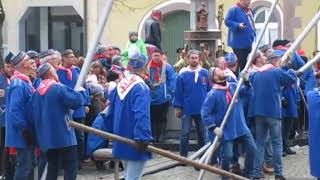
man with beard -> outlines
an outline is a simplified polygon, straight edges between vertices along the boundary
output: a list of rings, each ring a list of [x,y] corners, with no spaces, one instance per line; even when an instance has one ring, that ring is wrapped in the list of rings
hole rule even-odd
[[[192,121],[195,123],[196,127],[198,142],[198,147],[201,148],[205,143],[205,132],[204,125],[201,118],[201,107],[207,94],[210,89],[210,83],[208,79],[208,72],[205,68],[201,68],[199,56],[199,51],[195,50],[190,50],[188,53],[188,58],[189,66],[180,70],[179,74],[177,78],[176,87],[175,87],[173,104],[175,108],[176,116],[177,118],[181,118],[181,126],[182,128],[180,140],[180,155],[186,157],[188,154],[189,136],[192,126]]]
[[[126,68],[129,61],[129,60],[133,55],[138,53],[141,54],[146,55],[144,56],[148,57],[147,50],[145,45],[143,41],[144,40],[139,39],[138,37],[138,33],[136,32],[130,32],[129,35],[129,42],[127,43],[126,50],[121,54],[123,57],[122,61],[122,65]]]
[[[243,143],[245,151],[246,156],[245,161],[245,165],[244,176],[248,178],[253,177],[254,173],[254,159],[255,155],[256,147],[253,137],[246,123],[242,102],[238,100],[236,102],[233,110],[223,131],[220,127],[229,105],[230,105],[233,95],[237,86],[237,84],[233,82],[227,82],[227,76],[225,70],[215,67],[214,67],[209,70],[209,78],[214,84],[211,90],[208,94],[202,106],[201,111],[202,118],[206,125],[208,129],[208,137],[214,137],[213,133],[218,137],[222,138],[221,154],[222,168],[228,172],[230,168],[230,164],[234,157],[234,151],[233,146],[235,146],[239,141]],[[242,88],[240,92],[240,96],[249,96],[252,92],[252,88],[249,81],[247,73],[243,73],[244,83],[245,84]],[[224,177],[221,179],[229,179]],[[211,141],[214,139],[210,139]]]
[[[15,170],[14,179],[17,180],[24,179],[28,179],[32,175],[32,171],[34,162],[34,148],[35,142],[33,137],[32,128],[30,123],[28,119],[28,114],[30,111],[28,103],[34,90],[29,76],[36,77],[36,65],[35,61],[28,56],[25,52],[21,51],[17,55],[12,58],[11,63],[15,66],[15,71],[11,79],[9,87],[7,89],[7,97],[6,101],[7,113],[5,114],[6,130],[6,147],[13,147],[17,149]]]

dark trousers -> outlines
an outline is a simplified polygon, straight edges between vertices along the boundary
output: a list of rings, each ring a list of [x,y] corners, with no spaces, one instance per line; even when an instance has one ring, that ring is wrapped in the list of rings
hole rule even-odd
[[[83,131],[75,130],[76,137],[78,145],[78,155],[79,163],[83,160],[85,159],[85,138],[84,133]],[[85,124],[85,118],[74,118],[74,121],[79,122],[77,123]]]
[[[78,168],[78,167],[77,146],[73,146],[69,147],[54,149],[49,149],[47,152],[47,156],[48,164],[46,180],[57,180],[58,178],[59,162],[62,162],[62,166],[64,170],[64,179],[67,180],[76,180],[76,179]]]
[[[168,109],[170,104],[169,102],[165,102],[165,103],[157,105],[151,105],[151,121],[152,131],[153,137],[155,142],[159,142],[161,136],[162,134],[162,137],[165,132],[167,121],[167,117]]]
[[[238,59],[239,68],[238,66],[238,68],[240,71],[243,70],[246,64],[248,55],[249,55],[251,51],[251,47],[250,49],[237,49],[233,48],[233,51],[236,55]]]
[[[282,121],[282,134],[283,146],[283,150],[287,149],[288,148],[289,148],[288,142],[290,133],[292,131],[293,127],[293,126],[296,121],[294,118],[288,118],[284,117]]]

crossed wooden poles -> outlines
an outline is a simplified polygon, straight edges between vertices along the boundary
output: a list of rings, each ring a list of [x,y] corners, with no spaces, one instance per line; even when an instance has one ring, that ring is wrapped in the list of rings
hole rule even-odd
[[[198,180],[201,180],[204,174],[204,170],[209,171],[213,173],[232,178],[238,180],[245,180],[246,178],[240,176],[220,169],[209,165],[207,165],[212,156],[212,155],[217,148],[220,140],[216,136],[212,144],[208,144],[203,147],[195,153],[188,158],[183,157],[175,154],[171,152],[149,145],[146,150],[177,161],[183,164],[189,165],[199,169],[201,169]],[[105,6],[98,25],[94,38],[89,47],[85,61],[82,69],[79,76],[75,89],[78,90],[83,83],[86,76],[87,75],[96,49],[111,10],[114,0],[106,0]],[[72,127],[89,133],[93,133],[104,138],[122,142],[137,147],[137,143],[135,141],[106,132],[74,122],[75,121],[70,121],[69,124]],[[282,58],[283,64],[287,64],[290,59],[292,53],[294,53],[299,45],[304,39],[315,25],[316,25],[320,18],[320,12],[318,12],[300,35],[287,51]],[[253,55],[257,50],[260,42],[262,38],[267,26],[271,15],[275,8],[279,0],[274,0],[270,12],[268,16],[268,20],[265,22],[263,30],[260,34],[250,54],[246,65],[243,71],[247,71],[253,59]],[[243,78],[240,78],[236,90],[229,107],[223,120],[221,127],[223,129],[228,120],[229,117],[234,106],[235,102],[238,97],[240,88],[243,82]],[[320,59],[320,54],[319,54],[311,60],[298,70],[298,72],[303,73],[311,67],[315,63]],[[204,154],[199,162],[194,160],[200,156],[203,154]]]

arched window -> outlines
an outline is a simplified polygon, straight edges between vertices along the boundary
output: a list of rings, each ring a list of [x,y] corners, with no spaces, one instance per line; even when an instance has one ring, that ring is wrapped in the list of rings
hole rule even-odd
[[[270,44],[281,36],[279,30],[281,26],[281,22],[278,19],[275,13],[276,12],[273,12],[269,22],[268,26],[264,35],[259,45]],[[256,30],[256,35],[258,36],[262,30],[263,28],[264,23],[267,21],[267,17],[269,13],[270,9],[269,7],[259,7],[255,9],[254,10],[254,18]]]

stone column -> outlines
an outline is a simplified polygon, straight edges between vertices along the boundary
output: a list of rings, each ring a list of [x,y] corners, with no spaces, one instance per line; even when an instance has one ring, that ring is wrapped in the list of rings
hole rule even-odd
[[[48,7],[40,7],[40,50],[43,51],[48,49],[49,44],[48,39],[49,39],[48,34]]]

